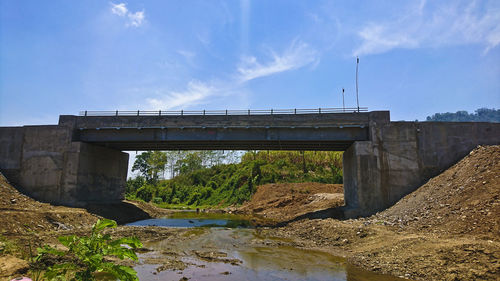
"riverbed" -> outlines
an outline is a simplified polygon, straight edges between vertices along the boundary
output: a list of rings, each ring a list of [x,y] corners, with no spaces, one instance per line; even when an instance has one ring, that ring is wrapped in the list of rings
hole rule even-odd
[[[200,214],[193,212],[178,212],[166,218],[140,221],[129,224],[140,226],[155,226],[165,228],[175,228],[178,235],[168,235],[164,239],[160,236],[148,241],[143,244],[149,251],[139,254],[140,262],[135,268],[138,273],[140,280],[291,280],[337,280],[362,281],[366,280],[387,281],[394,281],[402,279],[386,275],[382,275],[360,269],[348,263],[344,258],[336,256],[317,250],[299,248],[294,241],[280,238],[264,236],[260,228],[254,228],[248,219],[240,216],[224,214]]]

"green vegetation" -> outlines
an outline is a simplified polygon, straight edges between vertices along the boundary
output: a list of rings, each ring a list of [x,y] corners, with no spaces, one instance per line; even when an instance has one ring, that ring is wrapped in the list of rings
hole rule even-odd
[[[225,163],[228,155],[220,154],[221,159],[213,152],[203,152],[195,151],[185,153],[170,164],[174,175],[171,179],[157,180],[142,171],[140,176],[127,181],[126,198],[152,202],[160,206],[169,208],[182,206],[191,208],[209,206],[216,206],[221,207],[230,205],[241,204],[250,199],[257,186],[268,183],[303,182],[342,183],[342,152],[261,151],[257,152],[248,152],[242,155],[239,163]],[[146,152],[140,156],[141,161],[152,153]],[[235,157],[233,152],[230,162],[234,162]]]
[[[437,113],[433,115],[426,118],[426,121],[432,121],[455,122],[500,122],[500,109],[495,110],[495,109],[480,108],[475,111],[475,113],[470,113],[470,114],[466,111],[458,111],[455,113],[446,112],[448,113]]]
[[[68,249],[65,252],[46,245],[42,248],[38,248],[38,255],[34,259],[34,263],[33,267],[44,271],[43,280],[97,280],[96,275],[105,273],[110,275],[117,279],[130,281],[138,279],[136,271],[130,267],[116,264],[107,260],[112,256],[116,257],[120,259],[128,258],[134,261],[138,259],[134,251],[137,247],[143,247],[139,240],[135,237],[112,240],[109,234],[101,234],[105,228],[113,228],[117,226],[116,221],[105,219],[97,221],[93,227],[90,237],[79,237],[75,235],[66,236],[62,236],[57,239]],[[46,264],[51,264],[48,268]]]
[[[0,256],[17,253],[19,249],[18,248],[14,242],[8,239],[1,235],[0,236]]]

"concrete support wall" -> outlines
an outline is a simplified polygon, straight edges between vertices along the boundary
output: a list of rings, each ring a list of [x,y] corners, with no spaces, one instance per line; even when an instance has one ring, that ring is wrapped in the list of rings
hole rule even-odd
[[[20,180],[20,175],[22,152],[22,145],[24,134],[24,127],[10,127],[6,128],[0,128],[0,169],[3,174],[13,183],[18,184]]]
[[[110,202],[123,200],[125,189],[129,155],[125,153],[111,149],[84,143],[80,143],[80,149],[78,165],[78,193],[76,197],[88,202]]]
[[[346,207],[345,212],[346,217],[368,216],[391,206],[403,197],[416,189],[430,179],[453,165],[466,155],[478,145],[489,145],[500,144],[500,123],[463,123],[425,122],[421,123],[411,122],[384,122],[380,120],[370,125],[370,141],[355,142],[344,154],[344,186]]]
[[[89,202],[108,202],[121,200],[125,189],[128,160],[128,154],[115,150],[96,146],[80,142],[72,142],[72,129],[62,126],[26,126],[24,127],[0,128],[0,169],[10,181],[24,192],[39,200],[56,204],[75,206],[82,206]]]

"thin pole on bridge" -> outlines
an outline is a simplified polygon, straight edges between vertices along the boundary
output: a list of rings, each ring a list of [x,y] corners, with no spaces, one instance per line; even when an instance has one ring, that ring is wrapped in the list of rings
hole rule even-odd
[[[342,92],[343,104],[343,112],[345,112],[345,105],[344,94],[344,90],[345,92],[344,88],[342,88]]]
[[[358,69],[359,61],[359,57],[357,57],[356,60],[356,93],[357,105],[357,109],[359,113],[360,111],[359,103],[358,88]]]

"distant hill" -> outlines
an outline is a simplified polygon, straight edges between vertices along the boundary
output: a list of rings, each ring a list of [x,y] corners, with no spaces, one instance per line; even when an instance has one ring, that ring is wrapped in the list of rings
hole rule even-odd
[[[458,111],[455,113],[448,112],[446,113],[437,113],[433,115],[426,118],[426,121],[431,121],[454,122],[500,122],[500,109],[494,110],[496,109],[480,108],[473,113],[469,113],[466,111]]]

